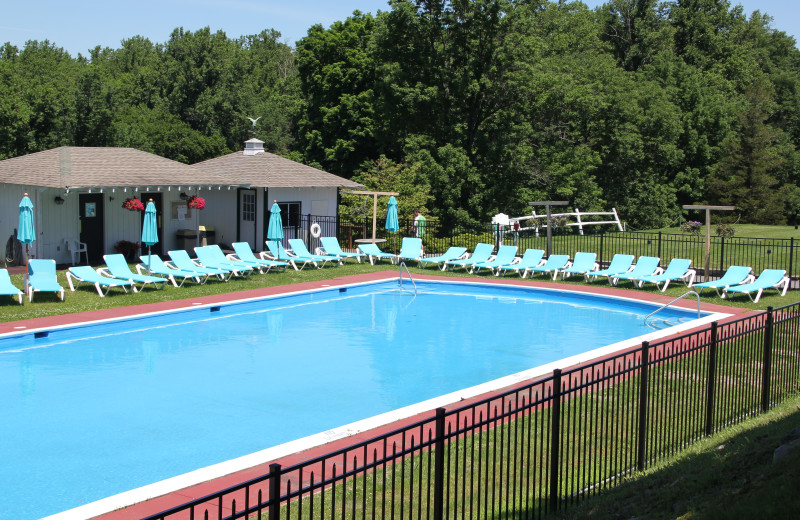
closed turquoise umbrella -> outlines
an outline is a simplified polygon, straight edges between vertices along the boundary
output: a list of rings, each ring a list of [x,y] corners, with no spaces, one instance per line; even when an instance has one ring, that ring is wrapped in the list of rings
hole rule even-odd
[[[391,196],[388,203],[386,222],[385,228],[389,231],[393,233],[397,232],[399,229],[399,222],[398,217],[397,202],[394,196]]]
[[[28,289],[28,273],[27,264],[28,260],[29,246],[36,238],[33,211],[33,205],[26,192],[19,205],[19,217],[17,238],[21,243],[25,245],[25,258],[26,266],[24,287],[27,294]]]
[[[142,232],[141,241],[144,244],[148,246],[148,271],[150,267],[150,247],[159,241],[158,236],[157,222],[156,209],[153,201],[150,199],[145,209]]]
[[[385,228],[389,231],[393,233],[393,248],[396,254],[396,247],[394,234],[399,230],[399,223],[397,207],[397,202],[394,196],[391,196],[388,203],[387,212],[386,223]]]
[[[284,237],[282,219],[280,214],[281,212],[280,207],[275,200],[270,212],[270,216],[267,234],[267,240],[281,241]]]

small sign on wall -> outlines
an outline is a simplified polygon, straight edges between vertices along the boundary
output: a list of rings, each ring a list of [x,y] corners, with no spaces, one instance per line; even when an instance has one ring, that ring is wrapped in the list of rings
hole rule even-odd
[[[171,203],[172,211],[172,220],[184,221],[191,218],[191,208],[189,207],[187,202],[181,201],[175,201]]]
[[[85,205],[85,217],[97,217],[96,204],[95,202],[86,202]]]

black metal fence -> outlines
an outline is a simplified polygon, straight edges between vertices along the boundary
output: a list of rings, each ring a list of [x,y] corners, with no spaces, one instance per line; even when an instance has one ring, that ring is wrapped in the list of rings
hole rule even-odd
[[[643,469],[710,434],[766,410],[800,388],[800,302],[719,325],[715,323],[701,331],[650,344],[579,367],[563,371],[487,399],[472,402],[450,410],[439,409],[428,418],[325,455],[286,468],[274,463],[266,475],[148,518],[152,519],[202,518],[207,519],[249,518],[326,520],[368,518],[396,519],[540,518],[615,485],[630,472]]]
[[[705,272],[705,238],[691,234],[677,234],[638,232],[618,232],[609,225],[594,229],[587,228],[586,234],[579,235],[574,228],[560,228],[553,230],[552,253],[573,255],[577,251],[595,252],[601,265],[607,265],[615,253],[654,256],[660,257],[664,266],[671,258],[689,258],[698,273],[698,281],[719,278],[730,265],[750,266],[756,274],[768,268],[785,269],[792,280],[790,288],[800,288],[800,240],[727,237],[711,237],[710,261],[708,277]],[[516,245],[521,252],[529,248],[546,250],[547,240],[543,228],[538,234],[535,230],[523,228],[515,232],[510,226],[501,227],[494,225],[445,227],[435,220],[427,219],[423,239],[425,255],[441,254],[451,246],[462,246],[471,251],[480,242]],[[286,238],[303,238],[311,251],[317,245],[309,230],[313,222],[320,224],[321,236],[337,236],[343,248],[354,249],[358,246],[357,240],[372,238],[372,219],[351,220],[303,215],[296,228],[287,228]],[[386,241],[383,247],[399,249],[403,236],[416,236],[412,219],[400,219],[400,229],[396,234],[385,230],[385,219],[377,219],[375,238]]]

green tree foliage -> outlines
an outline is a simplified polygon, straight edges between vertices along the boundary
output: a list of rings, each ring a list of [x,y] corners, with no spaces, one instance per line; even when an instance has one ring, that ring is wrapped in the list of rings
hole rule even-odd
[[[770,97],[764,85],[755,85],[746,92],[749,104],[741,113],[739,119],[739,131],[733,134],[724,142],[726,153],[711,176],[709,187],[712,200],[722,204],[735,205],[745,221],[760,224],[780,224],[784,222],[784,206],[786,198],[786,190],[777,189],[779,183],[772,172],[786,160],[779,154],[775,145],[781,132],[765,123],[768,117]]]
[[[616,208],[632,229],[662,226],[678,220],[680,204],[727,201],[742,208],[742,219],[768,222],[799,218],[800,208],[800,55],[794,39],[770,27],[771,17],[758,11],[748,14],[728,0],[611,0],[593,11],[579,1],[481,0],[390,0],[388,10],[373,15],[357,12],[327,28],[313,25],[295,50],[280,42],[280,34],[272,30],[231,39],[221,31],[175,29],[165,43],[155,43],[138,36],[124,40],[118,49],[99,47],[75,59],[50,42],[28,42],[21,50],[6,43],[0,50],[0,159],[61,145],[132,146],[190,163],[238,149],[253,133],[247,117],[261,117],[255,132],[269,150],[383,190],[401,192],[400,205],[420,205],[445,224],[485,222],[498,211],[517,216],[530,212],[529,200],[558,199],[586,211]]]

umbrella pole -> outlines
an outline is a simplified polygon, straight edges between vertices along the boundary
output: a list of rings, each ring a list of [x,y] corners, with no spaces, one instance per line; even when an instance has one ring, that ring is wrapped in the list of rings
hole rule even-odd
[[[29,275],[29,257],[28,244],[26,244],[25,247],[25,260],[26,268],[25,273],[24,290],[27,296],[29,283],[28,277]]]

